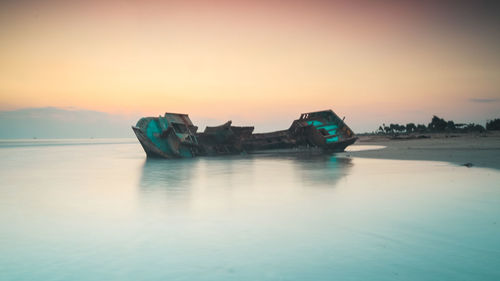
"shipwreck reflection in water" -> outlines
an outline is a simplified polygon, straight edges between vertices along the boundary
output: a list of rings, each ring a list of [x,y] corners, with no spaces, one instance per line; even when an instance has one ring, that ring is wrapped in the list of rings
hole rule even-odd
[[[302,159],[298,162],[301,164],[295,167],[301,167],[298,171],[302,179],[302,183],[307,186],[334,187],[338,181],[349,173],[349,169],[353,166],[351,158],[331,156],[319,156],[307,159]]]
[[[170,204],[177,204],[189,201],[193,176],[196,174],[200,164],[198,159],[167,160],[163,159],[148,159],[145,160],[142,169],[142,173],[139,185],[140,187],[140,198],[147,201],[152,205],[153,201],[157,201]]]
[[[351,158],[332,154],[321,154],[315,153],[301,152],[299,153],[289,154],[269,153],[256,155],[253,159],[257,161],[266,160],[274,161],[293,168],[293,176],[296,185],[326,187],[333,187],[340,179],[348,174],[353,164]],[[280,176],[279,172],[276,176]]]
[[[288,186],[290,188],[308,186],[333,187],[343,176],[347,175],[352,163],[350,158],[327,155],[303,154],[270,154],[232,156],[228,157],[210,157],[190,159],[171,160],[155,159],[148,159],[144,162],[140,184],[140,191],[144,194],[153,194],[158,197],[164,195],[171,198],[186,198],[191,192],[212,190],[216,192],[242,189],[255,190],[262,188],[270,189]]]
[[[177,189],[182,189],[189,185],[193,172],[199,167],[199,159],[166,160],[164,159],[153,159],[147,158],[143,164],[141,181],[140,184],[141,188],[146,189],[150,189],[165,188],[174,190]]]

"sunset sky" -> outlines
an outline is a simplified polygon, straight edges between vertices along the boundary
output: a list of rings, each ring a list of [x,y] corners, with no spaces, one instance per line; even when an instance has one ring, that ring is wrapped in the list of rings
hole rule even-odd
[[[0,2],[0,111],[44,107],[74,108],[126,115],[159,115],[166,111],[189,113],[195,119],[233,120],[241,124],[263,123],[270,119],[278,126],[287,125],[302,112],[332,108],[358,131],[374,130],[383,122],[428,122],[433,114],[459,121],[484,122],[488,119],[500,117],[500,21],[497,17],[497,8],[480,1],[445,1],[438,5],[430,1],[166,1],[4,1]]]

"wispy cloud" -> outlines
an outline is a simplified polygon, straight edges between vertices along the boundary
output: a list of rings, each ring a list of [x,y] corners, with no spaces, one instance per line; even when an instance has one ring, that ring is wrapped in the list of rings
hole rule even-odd
[[[470,98],[469,100],[470,102],[481,103],[490,103],[499,102],[500,100],[499,98]]]
[[[34,137],[43,138],[77,138],[100,137],[134,137],[130,128],[139,118],[119,115],[96,111],[66,107],[62,108],[56,107],[44,107],[42,108],[25,108],[9,111],[0,111],[0,138],[30,138]]]

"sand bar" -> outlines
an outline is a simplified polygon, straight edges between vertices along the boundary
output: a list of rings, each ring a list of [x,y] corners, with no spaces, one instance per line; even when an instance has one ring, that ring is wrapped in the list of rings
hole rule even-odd
[[[345,152],[346,154],[354,157],[387,159],[410,160],[445,161],[460,165],[471,163],[475,167],[482,167],[500,169],[500,132],[489,132],[478,134],[424,134],[431,138],[413,138],[405,139],[407,136],[401,136],[401,139],[395,139],[389,136],[371,135],[361,136],[355,145],[379,145],[386,146],[386,148],[374,150]]]

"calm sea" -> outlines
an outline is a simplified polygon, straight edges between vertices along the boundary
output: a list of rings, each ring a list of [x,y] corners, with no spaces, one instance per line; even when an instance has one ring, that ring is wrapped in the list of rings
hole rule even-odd
[[[0,280],[305,280],[500,280],[500,171],[490,169],[468,168],[440,162],[381,160],[353,158],[345,154],[322,156],[306,154],[270,154],[176,160],[148,160],[136,140],[33,140],[31,141],[0,141]]]

